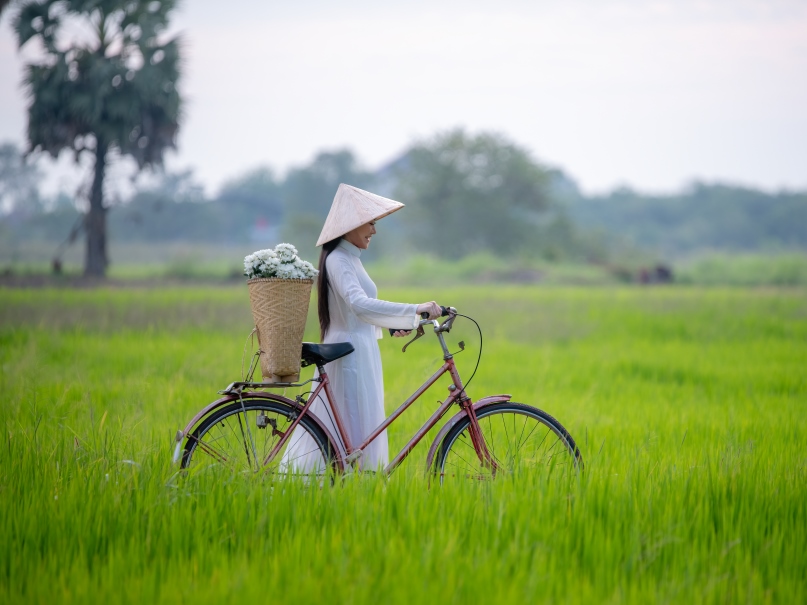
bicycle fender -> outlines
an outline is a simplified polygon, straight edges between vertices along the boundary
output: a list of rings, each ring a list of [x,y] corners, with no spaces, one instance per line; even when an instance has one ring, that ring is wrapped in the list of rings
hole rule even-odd
[[[441,429],[438,433],[431,446],[427,458],[427,471],[432,468],[435,456],[440,445],[447,434],[461,419],[467,416],[466,412],[463,410],[454,415]],[[475,411],[495,403],[500,403],[509,401],[512,396],[508,394],[500,394],[485,397],[476,402],[472,407]]]
[[[239,394],[229,394],[209,404],[199,412],[192,419],[181,432],[177,434],[177,441],[178,443],[189,435],[197,424],[205,417],[216,409],[230,403],[239,401]],[[334,450],[337,466],[339,471],[344,471],[344,466],[343,457],[338,444],[329,430],[315,415],[311,414],[307,417],[316,423],[330,441]],[[253,398],[261,398],[275,401],[286,404],[296,409],[301,412],[303,408],[298,402],[275,394],[261,391],[256,391],[243,394],[244,397]]]

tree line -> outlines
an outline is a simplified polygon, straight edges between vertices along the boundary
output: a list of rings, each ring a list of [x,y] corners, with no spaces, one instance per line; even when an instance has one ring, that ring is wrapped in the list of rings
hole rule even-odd
[[[663,260],[701,251],[737,252],[807,250],[807,192],[769,193],[745,187],[696,183],[672,195],[646,195],[623,187],[599,196],[584,196],[570,177],[533,160],[527,151],[498,134],[469,134],[458,129],[415,143],[395,160],[375,171],[365,169],[351,150],[319,152],[310,163],[291,169],[282,177],[268,167],[257,167],[227,181],[215,195],[207,196],[190,171],[159,174],[157,178],[138,188],[130,199],[110,210],[108,231],[111,241],[253,243],[258,247],[290,240],[310,257],[315,257],[314,244],[339,182],[345,182],[404,201],[408,207],[378,224],[383,236],[374,241],[374,255],[428,252],[443,258],[458,258],[484,250],[503,257],[536,256],[550,260],[609,262],[617,255],[639,250]],[[41,176],[35,164],[25,164],[12,144],[0,145],[0,199],[6,208],[0,226],[5,238],[24,233],[26,238],[56,244],[64,240],[81,215],[68,197],[44,200],[35,185]]]
[[[623,187],[604,195],[592,196],[573,195],[568,198],[569,215],[583,229],[594,229],[617,236],[634,247],[654,251],[661,256],[672,257],[707,251],[734,252],[775,252],[807,250],[807,191],[767,192],[748,187],[717,183],[694,182],[676,193],[664,195],[648,195]]]
[[[430,252],[446,258],[460,258],[474,252],[489,251],[498,255],[538,255],[549,258],[579,254],[594,241],[578,235],[561,204],[552,195],[553,172],[534,160],[526,150],[499,135],[482,133],[474,136],[457,129],[414,144],[391,163],[374,172],[363,168],[351,150],[320,152],[309,164],[291,169],[281,177],[267,167],[257,167],[225,183],[215,196],[208,198],[189,172],[160,174],[156,181],[140,187],[130,199],[110,210],[108,234],[113,241],[213,241],[230,245],[250,241],[270,245],[283,238],[315,256],[314,245],[339,183],[344,182],[404,201],[408,209],[385,219],[378,227],[385,233],[374,248],[380,253]],[[25,221],[26,238],[59,241],[80,215],[74,206],[63,200],[37,203],[38,211],[9,213],[2,221],[11,234],[11,223]]]

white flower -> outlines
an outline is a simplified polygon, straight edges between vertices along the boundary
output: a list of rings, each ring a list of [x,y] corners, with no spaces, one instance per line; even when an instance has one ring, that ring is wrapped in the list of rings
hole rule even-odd
[[[276,245],[275,249],[263,249],[248,255],[244,258],[244,273],[249,278],[313,279],[319,273],[312,264],[299,258],[297,250],[293,245],[286,243]]]
[[[293,267],[287,264],[280,264],[276,269],[276,273],[277,277],[286,279],[291,278],[291,272]]]
[[[318,270],[316,270],[310,262],[306,261],[301,261],[301,270],[306,278],[312,278],[318,275]]]
[[[297,256],[297,249],[293,245],[286,243],[282,243],[275,246],[275,251],[280,260],[285,263],[292,263]]]

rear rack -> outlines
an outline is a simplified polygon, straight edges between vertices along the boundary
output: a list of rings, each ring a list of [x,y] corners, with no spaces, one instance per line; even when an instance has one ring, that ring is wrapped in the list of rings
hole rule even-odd
[[[283,389],[295,387],[301,387],[313,382],[319,382],[320,378],[313,378],[303,382],[295,383],[265,382],[233,382],[224,389],[217,392],[222,395],[239,394],[246,390],[273,389]]]

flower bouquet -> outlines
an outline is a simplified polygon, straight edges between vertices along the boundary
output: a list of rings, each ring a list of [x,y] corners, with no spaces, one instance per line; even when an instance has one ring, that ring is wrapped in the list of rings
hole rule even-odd
[[[248,284],[253,317],[259,340],[261,368],[264,381],[279,383],[296,382],[299,378],[301,349],[313,280],[319,273],[311,263],[300,259],[294,246],[283,242],[272,249],[259,250],[245,257],[244,266]]]

